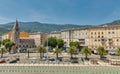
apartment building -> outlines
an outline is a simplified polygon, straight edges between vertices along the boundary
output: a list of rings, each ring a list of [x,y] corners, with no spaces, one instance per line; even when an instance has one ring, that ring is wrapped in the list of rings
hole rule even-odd
[[[76,41],[80,42],[80,45],[83,46],[88,46],[89,44],[88,45],[89,41],[89,37],[88,39],[89,35],[89,32],[85,29],[75,28],[71,29],[67,29],[57,32],[53,32],[49,34],[49,36],[54,37],[60,38],[64,40],[66,47],[69,47],[69,43],[72,41]]]
[[[73,36],[72,34],[73,38],[72,37],[73,40],[71,41],[76,41],[80,42],[80,46],[88,46],[89,44],[89,33],[87,29],[86,28],[82,29],[78,28],[79,29],[75,29],[71,30],[74,32],[72,32]]]
[[[35,41],[35,45],[37,46],[44,45],[47,38],[47,34],[42,32],[39,32],[35,33],[31,33],[29,34],[29,38],[36,40]]]
[[[104,26],[92,27],[88,28],[89,34],[89,47],[94,50],[95,48],[96,50],[99,46],[103,46],[106,50],[113,50],[118,48],[119,46],[120,48],[120,26],[119,26],[115,25],[117,26]]]
[[[48,36],[48,37],[52,37],[61,38],[61,32],[59,31],[55,31],[51,32]]]

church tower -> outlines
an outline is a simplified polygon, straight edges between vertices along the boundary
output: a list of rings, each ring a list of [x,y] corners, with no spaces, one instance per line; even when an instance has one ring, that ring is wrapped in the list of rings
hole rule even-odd
[[[20,33],[19,29],[20,31],[17,19],[12,30],[12,34],[11,41],[13,41],[15,44],[15,49],[14,47],[15,51],[19,48],[18,47],[20,42],[19,43],[20,39]]]

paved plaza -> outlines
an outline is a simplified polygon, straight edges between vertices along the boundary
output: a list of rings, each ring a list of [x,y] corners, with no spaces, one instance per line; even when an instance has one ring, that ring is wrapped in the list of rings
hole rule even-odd
[[[21,60],[16,63],[12,64],[7,63],[3,64],[0,64],[0,74],[17,74],[15,73],[20,74],[120,74],[120,68],[119,66],[115,66],[111,65],[108,63],[103,62],[99,62],[99,64],[92,64],[88,61],[85,61],[84,65],[79,59],[79,63],[71,64],[73,63],[68,62],[64,63],[66,62],[60,62],[59,64],[53,63],[48,63],[50,64],[40,61],[40,58],[39,53],[30,53],[30,57],[28,59],[27,55],[29,54],[25,53],[18,53],[16,54],[11,54],[9,55],[9,59],[13,59],[17,56],[19,56],[20,59]],[[58,56],[63,57],[69,59],[70,57],[71,56],[65,53],[62,53],[64,54]],[[89,56],[89,58],[98,59],[99,57],[99,55],[93,55]],[[51,53],[50,53],[47,55],[51,58],[55,58],[55,54]],[[107,58],[120,58],[116,56],[112,56],[108,55]],[[78,54],[80,55],[75,55],[75,57],[82,58],[80,57],[84,57],[84,55]],[[4,54],[4,57],[7,58],[8,58],[8,54]],[[32,60],[36,60],[36,62],[35,63],[31,63]],[[45,55],[46,57],[46,54]]]

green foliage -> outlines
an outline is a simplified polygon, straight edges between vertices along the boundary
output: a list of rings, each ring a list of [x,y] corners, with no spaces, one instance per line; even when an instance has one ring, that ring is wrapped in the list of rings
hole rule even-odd
[[[45,53],[46,52],[46,48],[41,46],[40,45],[37,49],[39,53]]]
[[[77,53],[76,52],[76,47],[75,46],[71,46],[71,48],[70,46],[67,52],[71,55],[71,58],[73,58],[73,54]]]
[[[64,41],[61,39],[57,39],[57,42],[58,48],[62,48],[64,44]]]
[[[52,46],[50,47],[55,48],[57,45],[57,39],[55,37],[51,37],[49,38],[48,39],[48,46]]]
[[[74,24],[65,24],[66,25],[50,24],[49,23],[47,24],[47,23],[40,23],[40,22],[19,22],[20,25],[19,26],[20,26],[20,29],[21,31],[30,32],[31,33],[31,32],[48,32],[48,33],[52,31],[59,31],[63,29],[69,29],[69,28],[78,28],[78,27],[84,27],[84,26],[80,26],[80,25],[74,25]],[[1,24],[2,27],[4,27],[5,29],[2,30],[2,32],[0,27],[0,32],[6,33],[6,30],[7,30],[6,28],[8,28],[11,29],[13,26],[14,25],[14,22],[8,23],[7,24]],[[3,32],[4,30],[5,32]],[[8,32],[8,31],[7,31]]]
[[[61,49],[60,48],[56,48],[52,51],[54,51],[54,53],[61,53]]]
[[[1,44],[6,45],[4,44],[11,41],[8,39],[6,39],[1,42],[3,43]]]
[[[10,42],[5,42],[5,44],[4,44],[6,49],[7,49],[9,53],[12,49],[12,47],[16,44],[14,42],[8,41]]]
[[[56,48],[52,51],[56,54],[56,58],[58,59],[58,54],[61,53],[61,49],[60,48]]]
[[[87,60],[87,56],[90,55],[91,55],[91,49],[89,49],[86,45],[85,47],[83,47],[81,52],[83,55],[84,53]]]
[[[117,48],[116,51],[116,55],[120,56],[120,48]]]
[[[101,58],[102,56],[107,54],[106,49],[105,51],[104,47],[100,47],[102,46],[98,47],[97,52],[100,56]]]
[[[58,39],[55,37],[51,37],[49,38],[48,39],[48,46],[51,46],[52,48],[59,47],[57,48],[62,48],[64,44],[64,41],[62,39]],[[47,45],[47,41],[46,39],[45,45]]]
[[[37,49],[40,54],[40,58],[42,58],[42,56],[44,56],[45,51],[46,53],[46,48],[41,46],[40,45]]]
[[[3,58],[3,54],[6,52],[5,48],[0,48],[1,58]]]
[[[77,41],[73,42],[74,41],[70,42],[69,46],[71,47],[74,46],[77,48],[78,48],[80,44],[81,43]]]
[[[1,48],[2,41],[0,41],[0,46]]]

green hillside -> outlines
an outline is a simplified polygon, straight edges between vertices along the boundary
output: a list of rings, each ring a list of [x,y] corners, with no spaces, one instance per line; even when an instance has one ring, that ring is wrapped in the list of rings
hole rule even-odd
[[[20,29],[21,31],[32,32],[45,32],[58,31],[65,29],[73,28],[86,27],[87,27],[87,25],[85,26],[76,25],[70,24],[60,25],[62,24],[50,24],[35,22],[19,22]],[[0,25],[2,26],[10,30],[11,30],[14,24],[13,22],[11,23],[4,24]]]

